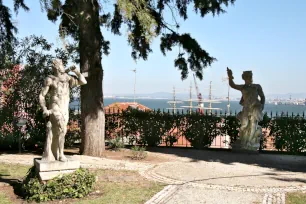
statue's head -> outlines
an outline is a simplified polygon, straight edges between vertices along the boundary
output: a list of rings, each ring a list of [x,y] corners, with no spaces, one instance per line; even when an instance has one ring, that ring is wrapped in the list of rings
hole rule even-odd
[[[58,74],[59,73],[65,73],[65,71],[63,63],[61,59],[54,59],[52,63],[53,63],[53,67],[52,68],[53,72]]]
[[[253,80],[252,75],[253,77],[252,71],[244,71],[242,75],[242,79],[244,80],[246,84],[252,84],[253,82]]]

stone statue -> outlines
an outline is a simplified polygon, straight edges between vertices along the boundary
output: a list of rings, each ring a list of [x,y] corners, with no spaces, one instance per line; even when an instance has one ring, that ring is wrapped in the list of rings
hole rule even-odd
[[[238,113],[237,118],[240,120],[241,124],[239,135],[240,138],[234,146],[238,145],[237,146],[242,149],[253,150],[258,150],[260,143],[260,139],[262,136],[262,128],[257,123],[263,119],[263,112],[265,101],[265,97],[262,88],[259,84],[253,84],[252,71],[243,71],[242,78],[246,83],[241,85],[236,85],[233,80],[234,78],[231,70],[228,67],[227,70],[229,81],[229,85],[234,89],[238,90],[242,92],[242,97],[240,103],[243,107],[242,111]]]
[[[58,59],[53,60],[53,65],[52,70],[54,74],[49,76],[45,80],[44,85],[39,96],[40,105],[43,111],[44,117],[48,117],[47,127],[46,132],[47,132],[47,136],[44,148],[44,152],[42,158],[43,161],[52,161],[56,160],[63,161],[67,161],[67,159],[64,155],[64,147],[65,137],[67,130],[67,126],[69,118],[69,110],[70,92],[70,88],[80,85],[88,84],[85,78],[79,71],[77,71],[75,66],[71,67],[65,71],[62,60]],[[50,99],[47,108],[45,96],[49,93]],[[76,77],[68,74],[69,70],[75,73]]]

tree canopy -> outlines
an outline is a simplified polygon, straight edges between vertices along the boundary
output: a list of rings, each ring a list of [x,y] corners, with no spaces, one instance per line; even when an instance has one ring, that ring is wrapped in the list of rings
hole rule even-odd
[[[15,43],[16,41],[14,34],[17,33],[17,29],[12,20],[11,11],[8,7],[3,4],[3,0],[0,0],[0,65],[3,65],[5,63],[5,59],[10,57],[11,56],[12,56],[11,52],[13,51],[12,48],[12,43]],[[14,11],[17,13],[20,8],[21,8],[27,11],[30,9],[25,5],[24,0],[14,0]],[[0,66],[0,69],[4,67]]]
[[[161,36],[161,40],[160,47],[161,51],[165,56],[167,51],[171,51],[174,47],[179,46],[182,48],[173,64],[180,70],[182,79],[186,79],[190,70],[194,72],[198,78],[202,79],[203,75],[203,69],[211,65],[216,59],[200,46],[198,42],[188,33],[179,33],[178,31],[180,26],[175,18],[174,12],[184,20],[188,19],[189,7],[193,6],[194,12],[198,14],[202,17],[206,16],[207,14],[218,15],[225,12],[224,7],[228,7],[230,4],[234,4],[235,0],[118,0],[114,1],[112,14],[103,10],[103,5],[108,2],[95,0],[91,3],[98,2],[100,17],[100,25],[109,28],[114,35],[121,35],[120,29],[124,23],[128,29],[128,41],[132,49],[131,56],[136,60],[140,58],[146,60],[150,52],[152,52],[151,45],[153,37]],[[78,4],[78,1],[70,0],[60,1],[62,0],[41,0],[41,4],[47,12],[48,18],[52,21],[57,21],[59,17],[61,18],[60,33],[62,36],[69,35],[78,41],[78,35],[79,23],[86,18],[90,18],[90,16],[84,16],[82,9]],[[101,40],[103,53],[107,55],[109,52],[109,42],[102,36]],[[174,25],[172,25],[165,19],[166,12],[171,12],[173,17]]]

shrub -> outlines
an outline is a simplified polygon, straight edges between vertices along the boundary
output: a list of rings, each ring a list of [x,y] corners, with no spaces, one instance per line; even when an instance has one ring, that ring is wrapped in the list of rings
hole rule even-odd
[[[144,151],[146,150],[145,147],[135,146],[133,146],[131,150],[132,150],[132,159],[137,160],[141,160],[146,158],[147,156],[147,152]]]
[[[165,139],[166,145],[168,147],[173,147],[174,143],[178,141],[178,140],[176,135],[167,135]]]
[[[35,172],[35,167],[32,167],[30,170],[23,183],[21,189],[23,197],[29,201],[34,201],[39,202],[59,199],[72,198],[81,198],[89,194],[91,191],[95,182],[95,176],[85,169],[77,169],[74,173],[61,176],[63,177],[58,177],[48,181],[44,184],[40,182]]]
[[[120,150],[121,148],[125,148],[123,147],[125,146],[123,142],[122,142],[120,137],[116,137],[115,139],[110,140],[109,145],[110,149],[112,149],[116,151]]]
[[[294,153],[298,153],[302,152],[306,150],[306,141],[305,137],[306,133],[306,119],[298,117],[291,118],[289,117],[282,117],[271,120],[270,129],[271,130],[270,135],[273,137],[274,143],[275,148],[281,151],[285,150],[286,151]]]
[[[222,122],[223,122],[223,124],[221,128],[223,137],[224,136],[229,135],[230,139],[230,145],[231,145],[238,139],[239,135],[240,122],[239,121],[236,117],[237,116],[228,116],[224,118]]]
[[[129,109],[123,112],[121,121],[126,135],[135,135],[139,136],[137,139],[137,143],[141,145],[158,146],[161,142],[163,137],[172,129],[174,124],[174,119],[173,121],[174,116],[170,115],[170,113],[165,113],[159,110],[157,111],[142,111],[133,109]]]
[[[219,135],[221,135],[221,131],[219,127],[217,125],[221,122],[221,118],[220,117],[199,115],[198,113],[194,113],[196,114],[187,115],[185,116],[183,127],[183,134],[193,147],[198,149],[202,149],[210,146],[215,137]]]

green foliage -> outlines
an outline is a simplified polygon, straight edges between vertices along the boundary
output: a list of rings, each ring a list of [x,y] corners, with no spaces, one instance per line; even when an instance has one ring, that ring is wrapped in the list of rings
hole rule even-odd
[[[117,132],[121,131],[121,127],[119,126],[120,122],[120,117],[121,117],[119,113],[111,113],[106,111],[105,118],[106,123],[105,130],[105,134],[106,132],[105,138],[109,140],[114,138],[115,137],[120,133]]]
[[[0,0],[0,65],[2,65],[6,64],[6,60],[13,60],[12,54],[13,56],[15,51],[14,49],[14,45],[16,41],[14,34],[17,33],[18,28],[14,26],[12,18],[11,11],[8,7],[3,4],[3,0]],[[14,5],[14,10],[17,14],[20,7],[26,11],[30,9],[25,5],[24,0],[15,0],[13,1]],[[0,67],[0,69],[4,68],[5,67]]]
[[[45,120],[42,116],[42,112],[39,103],[39,95],[46,77],[51,74],[52,59],[55,57],[62,59],[66,65],[70,59],[68,52],[59,49],[53,50],[52,44],[48,43],[43,37],[31,36],[25,38],[17,43],[18,47],[19,48],[14,57],[17,64],[21,63],[25,65],[23,68],[18,71],[18,77],[15,77],[14,80],[2,78],[0,73],[0,81],[15,81],[11,83],[9,91],[6,95],[6,102],[0,111],[1,115],[0,122],[0,128],[5,124],[13,127],[13,132],[12,136],[17,137],[21,134],[23,147],[28,149],[39,148],[43,147],[46,135],[45,130]],[[16,127],[16,120],[23,114],[28,120],[25,128],[22,132],[21,129]],[[17,67],[12,60],[5,70],[12,71]],[[5,141],[16,141],[14,138],[5,138]],[[7,147],[16,148],[16,145],[12,145],[6,143]],[[1,129],[1,138],[4,135]],[[9,134],[8,137],[12,137]]]
[[[46,182],[45,184],[41,183],[36,175],[35,171],[35,167],[32,167],[29,172],[24,181],[21,188],[23,197],[29,201],[34,201],[38,202],[54,200],[58,199],[75,198],[81,198],[89,194],[91,191],[95,182],[95,176],[85,169],[77,169],[74,173],[61,176],[63,177],[58,177]]]
[[[188,18],[188,6],[193,6],[196,13],[203,17],[210,13],[214,16],[225,12],[224,7],[228,7],[230,4],[234,4],[235,0],[175,0],[160,0],[156,1],[148,0],[119,0],[114,4],[113,15],[101,11],[97,19],[91,20],[100,22],[100,25],[109,28],[112,33],[119,35],[122,24],[126,24],[127,30],[128,41],[132,49],[132,56],[135,60],[140,58],[147,59],[150,52],[152,52],[151,45],[152,41],[155,37],[162,36],[160,48],[165,55],[166,51],[170,51],[175,47],[183,47],[183,52],[178,54],[178,56],[175,60],[175,65],[181,72],[181,78],[186,79],[188,75],[188,69],[196,73],[197,77],[202,78],[203,69],[210,65],[216,59],[212,57],[187,33],[180,34],[178,31],[180,27],[178,20],[179,17],[185,20]],[[61,17],[60,32],[63,37],[69,35],[73,37],[76,41],[80,40],[78,34],[82,29],[81,24],[84,23],[84,12],[88,13],[94,10],[90,6],[95,7],[100,5],[102,7],[109,2],[96,0],[91,1],[90,5],[81,3],[80,1],[66,0],[61,2],[60,0],[40,0],[42,7],[47,13],[49,20],[56,21]],[[104,39],[102,34],[100,47],[104,54],[109,54],[109,42]],[[166,13],[172,13],[172,22],[167,22]]]
[[[193,113],[193,114],[185,116],[182,131],[183,129],[183,134],[193,147],[198,149],[202,149],[206,147],[209,147],[212,142],[214,138],[221,134],[221,129],[216,125],[221,122],[221,118],[220,117],[210,116],[206,115],[206,116],[201,115],[197,113]]]
[[[72,147],[74,146],[76,142],[81,140],[81,121],[79,112],[76,112],[76,110],[69,109],[69,116],[68,129],[65,138],[65,147]]]
[[[123,112],[122,115],[122,122],[124,130],[127,135],[139,135],[137,142],[138,144],[152,146],[158,146],[161,142],[163,137],[172,129],[173,125],[170,114],[166,113],[163,113],[159,110],[155,112],[151,111],[146,112],[137,110],[130,109]]]
[[[285,150],[286,151],[294,153],[299,153],[306,150],[306,138],[305,140],[306,132],[306,119],[299,117],[279,117],[281,118],[276,118],[272,120],[271,121],[269,127],[271,131],[270,134],[272,137],[274,141],[275,148],[281,151]]]
[[[132,159],[137,160],[141,160],[146,158],[147,156],[146,148],[144,147],[138,146],[134,146],[131,148],[132,152]]]
[[[212,57],[204,50],[200,46],[197,41],[190,36],[190,34],[182,34],[182,35],[175,33],[169,34],[164,34],[161,39],[161,43],[160,47],[163,54],[165,55],[166,51],[171,51],[173,46],[180,45],[187,54],[189,56],[187,61],[185,57],[185,53],[179,53],[178,57],[175,61],[175,65],[181,72],[181,78],[186,79],[188,75],[188,64],[190,70],[196,73],[196,76],[201,79],[203,76],[202,71],[203,67],[210,66],[216,59]]]
[[[2,150],[6,150],[17,149],[18,147],[18,139],[19,139],[17,134],[14,134],[14,132],[10,133],[11,132],[2,132],[1,130],[0,135],[0,149]]]
[[[224,118],[222,122],[223,122],[222,129],[222,135],[224,136],[229,135],[230,137],[230,145],[231,145],[238,139],[239,135],[240,122],[239,121],[236,116],[228,116]]]
[[[175,134],[176,135],[169,135],[171,134],[167,135],[165,139],[166,145],[168,147],[172,147],[174,144],[175,143],[179,140],[177,138],[179,137]]]
[[[119,150],[125,147],[123,146],[125,146],[120,137],[117,136],[116,138],[110,140],[109,145],[109,147],[115,151],[121,151]]]

